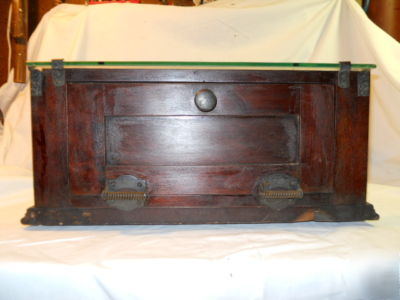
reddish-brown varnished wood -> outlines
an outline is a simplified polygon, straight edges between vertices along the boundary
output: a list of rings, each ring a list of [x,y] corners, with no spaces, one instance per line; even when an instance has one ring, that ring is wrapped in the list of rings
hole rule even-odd
[[[298,164],[282,164],[278,165],[258,164],[254,165],[229,165],[215,166],[215,165],[201,166],[108,166],[106,172],[106,177],[113,178],[126,174],[133,174],[148,181],[149,189],[151,195],[227,195],[252,195],[257,179],[268,173],[286,173],[298,177],[299,175],[299,168]],[[186,204],[190,206],[190,201]]]
[[[268,115],[291,114],[298,113],[298,90],[289,84],[252,84],[212,83],[158,83],[120,84],[105,84],[106,111],[106,115],[121,116],[131,116],[156,115],[160,116],[177,115],[197,115],[201,116],[224,115]],[[205,88],[212,90],[218,99],[218,103],[215,109],[205,114],[198,109],[193,100],[193,95],[198,91]]]
[[[68,86],[68,104],[67,108],[68,128],[68,151],[69,173],[69,180],[72,194],[100,194],[104,187],[105,149],[105,144],[104,137],[105,133],[104,124],[104,106],[103,91],[101,85],[74,84]]]
[[[329,71],[283,71],[269,71],[253,70],[250,72],[246,70],[215,70],[197,69],[193,70],[179,69],[161,69],[156,71],[153,69],[97,69],[94,73],[92,69],[65,69],[67,82],[92,82],[103,82],[129,83],[136,82],[140,83],[157,82],[206,83],[268,83],[291,84],[320,83],[335,84],[337,72]],[[110,80],[110,73],[112,73],[112,80]],[[46,70],[44,72],[51,72]]]
[[[33,159],[35,198],[35,205],[38,207],[62,207],[68,204],[69,200],[68,157],[67,153],[68,143],[66,108],[66,86],[58,87],[53,85],[52,77],[49,76],[44,78],[44,90],[43,97],[32,97],[32,120],[33,142]]]
[[[368,138],[369,104],[368,97],[357,97],[357,89],[344,89],[336,88],[337,93],[335,110],[336,130],[336,143],[335,180],[335,204],[349,204],[364,203],[366,200],[367,163],[368,157]],[[351,77],[351,82],[352,86],[357,86],[357,74],[353,73]]]
[[[335,135],[334,128],[335,124],[334,107],[334,87],[331,85],[305,85],[301,87],[301,125],[301,146],[300,144],[302,166],[301,170],[302,176],[302,187],[305,192],[333,192],[334,165],[335,155]]]
[[[107,145],[107,163],[113,165],[202,165],[245,164],[281,164],[297,162],[298,127],[297,120],[294,116],[277,117],[240,117],[236,116],[230,117],[208,116],[170,116],[168,117],[116,117],[108,118],[106,127]],[[271,143],[275,147],[270,147]]]
[[[30,209],[22,223],[52,225],[107,224],[254,223],[310,221],[348,221],[378,218],[373,208],[365,202],[367,167],[368,97],[357,97],[357,72],[352,72],[350,88],[338,88],[336,71],[195,70],[65,69],[66,81],[62,87],[54,86],[51,70],[44,70],[44,94],[32,98],[33,144],[35,180],[35,207]],[[128,211],[115,208],[104,196],[112,187],[112,182],[124,175],[131,175],[146,181],[148,198],[144,206]],[[264,204],[259,195],[259,185],[270,174],[286,174],[298,180],[303,196],[279,208]],[[217,99],[216,108],[209,112],[200,111],[193,100],[197,92],[205,89],[211,90]]]

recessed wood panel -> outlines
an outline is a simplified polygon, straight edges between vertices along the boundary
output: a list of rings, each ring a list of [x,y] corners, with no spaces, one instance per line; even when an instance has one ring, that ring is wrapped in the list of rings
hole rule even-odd
[[[297,161],[298,153],[298,119],[294,114],[283,117],[215,117],[210,116],[196,117],[179,116],[163,117],[109,117],[106,122],[107,164],[120,165],[211,165],[232,164],[265,164],[292,163]]]
[[[332,85],[317,85],[311,84],[302,86],[300,108],[301,112],[300,114],[301,140],[300,153],[302,164],[302,187],[305,192],[333,192],[335,155],[335,120],[334,89]]]
[[[285,173],[293,176],[298,177],[300,168],[298,164],[287,164],[285,165],[249,165],[241,166],[237,165],[215,166],[109,166],[106,170],[106,178],[115,178],[124,175],[133,175],[139,178],[146,180],[148,185],[148,192],[152,197],[156,195],[252,195],[258,179],[270,173]]]
[[[368,158],[368,142],[369,106],[368,97],[358,97],[356,89],[344,89],[336,88],[337,94],[335,110],[336,130],[336,163],[335,168],[336,172],[334,177],[336,197],[335,204],[348,204],[365,203],[366,199],[367,166]],[[357,74],[353,73],[351,77],[351,85],[356,87],[357,81]]]
[[[105,87],[105,96],[107,100],[105,111],[106,115],[205,115],[195,106],[194,99],[196,92],[202,89],[209,89],[214,93],[217,99],[217,104],[214,110],[206,114],[209,115],[261,115],[292,114],[298,112],[298,90],[294,85],[280,84],[217,84],[163,83],[156,84],[152,83],[126,83],[124,84],[107,84]]]
[[[90,84],[72,84],[68,86],[68,147],[69,179],[72,194],[86,195],[87,194],[100,194],[104,186],[104,171],[105,155],[104,132],[104,119],[103,96],[101,86]]]

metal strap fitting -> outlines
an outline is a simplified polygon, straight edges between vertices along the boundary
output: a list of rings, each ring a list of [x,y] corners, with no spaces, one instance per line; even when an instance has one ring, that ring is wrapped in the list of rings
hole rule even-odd
[[[360,96],[365,97],[369,96],[370,92],[370,71],[359,71],[357,75],[357,95]]]
[[[343,62],[340,62],[340,69],[338,75],[338,86],[341,88],[349,88],[350,86],[350,78],[351,66],[351,62],[347,61]]]
[[[61,59],[54,59],[56,60],[52,60],[51,64],[52,68],[52,76],[53,82],[56,87],[60,87],[65,85],[65,76],[64,61]]]
[[[34,68],[30,68],[31,86],[31,96],[34,97],[41,97],[43,94],[43,75],[42,71],[39,70]]]

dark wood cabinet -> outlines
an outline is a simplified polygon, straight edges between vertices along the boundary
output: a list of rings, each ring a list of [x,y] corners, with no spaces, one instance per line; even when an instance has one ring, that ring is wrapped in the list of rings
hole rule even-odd
[[[108,68],[99,66],[90,68],[65,68],[61,67],[34,69],[32,73],[32,115],[35,188],[35,206],[29,209],[22,223],[36,225],[133,224],[257,223],[311,221],[352,221],[379,218],[372,206],[366,203],[369,91],[369,70],[352,68],[345,64],[341,69],[277,70],[251,68],[245,69],[179,68]]]

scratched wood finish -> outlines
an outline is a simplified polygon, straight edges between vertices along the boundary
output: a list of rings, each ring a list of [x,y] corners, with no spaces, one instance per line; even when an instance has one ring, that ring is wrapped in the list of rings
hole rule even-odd
[[[214,224],[223,223],[227,224],[238,223],[272,223],[313,221],[326,222],[340,221],[344,222],[365,220],[366,216],[377,219],[377,216],[371,204],[364,205],[351,205],[325,206],[321,205],[317,211],[314,207],[293,207],[279,211],[260,206],[244,207],[185,207],[146,207],[127,212],[111,208],[74,208],[39,208],[33,207],[28,212],[30,216],[23,219],[23,224],[38,225],[87,225],[150,224]]]
[[[297,162],[298,140],[298,127],[297,120],[294,116],[282,117],[232,117],[204,116],[200,117],[186,116],[171,116],[169,117],[117,117],[109,118],[106,128],[107,144],[107,163],[118,165],[201,165],[240,164],[272,164],[293,163]],[[271,143],[275,147],[270,147]]]
[[[152,195],[152,196],[149,200],[146,206],[151,207],[189,207],[187,203],[190,203],[190,207],[194,208],[201,207],[255,207],[253,206],[261,207],[258,200],[252,195],[170,195],[166,194],[160,195]],[[332,197],[331,193],[309,193],[302,199],[297,202],[296,207],[312,207],[326,205],[330,203]],[[71,198],[71,202],[74,207],[85,208],[108,208],[107,204],[96,196],[74,195]]]
[[[265,174],[281,172],[299,177],[299,164],[275,165],[261,164],[259,165],[244,165],[206,166],[108,166],[106,173],[106,177],[113,178],[126,174],[133,174],[148,181],[149,189],[151,195],[169,195],[173,194],[194,195],[251,195],[253,193],[257,179]],[[186,205],[191,205],[189,200]]]
[[[198,69],[194,70],[178,69],[161,69],[156,71],[153,69],[97,69],[94,73],[92,69],[65,69],[67,82],[87,82],[91,83],[100,82],[130,83],[135,82],[139,83],[156,82],[169,82],[200,83],[204,82],[211,83],[257,83],[300,84],[308,84],[312,83],[321,84],[325,83],[330,84],[335,84],[336,80],[337,72],[329,71],[283,71],[285,70],[269,71],[253,70],[250,72],[246,70],[214,70]]]
[[[298,97],[299,90],[288,84],[261,84],[199,83],[195,84],[183,83],[162,83],[156,84],[148,83],[132,84],[127,83],[123,84],[105,84],[106,111],[106,115],[122,116],[156,115],[208,115],[266,115],[289,114],[298,113],[299,106]],[[214,110],[205,114],[197,109],[193,100],[193,97],[200,89],[211,89],[218,99],[218,103]]]
[[[351,87],[344,89],[337,86],[337,71],[283,71],[203,70],[65,69],[66,83],[61,87],[54,87],[51,70],[44,70],[44,95],[32,98],[33,145],[35,181],[35,206],[28,211],[22,223],[38,225],[120,224],[251,223],[318,221],[352,221],[378,218],[373,207],[366,203],[368,116],[369,98],[357,96],[357,72],[351,73]],[[124,211],[111,207],[101,196],[109,181],[123,175],[133,175],[146,181],[149,197],[145,207]],[[292,206],[277,210],[262,204],[257,195],[257,185],[265,175],[283,173],[297,178],[305,196],[292,202]],[[218,99],[216,109],[207,113],[199,111],[194,103],[194,95],[201,89],[211,89]]]
[[[364,203],[366,200],[367,163],[368,161],[368,138],[369,108],[368,97],[357,97],[357,89],[342,89],[336,88],[337,95],[335,111],[336,127],[336,139],[335,143],[336,153],[336,159],[335,188],[336,196],[334,202],[336,204],[349,204]],[[352,86],[356,86],[357,80],[357,74],[352,74],[351,79]]]
[[[68,126],[68,151],[69,173],[69,180],[72,194],[100,194],[104,187],[105,150],[104,139],[104,108],[103,95],[101,86],[73,84],[68,86],[68,104],[67,108]],[[81,95],[85,95],[85,100],[81,99]]]
[[[333,192],[335,153],[335,139],[334,88],[332,85],[323,85],[304,85],[301,90],[302,94],[301,109],[301,130],[302,134],[301,139],[302,182],[302,189],[307,192]],[[312,136],[309,135],[312,131]]]
[[[32,125],[33,147],[33,160],[35,205],[39,207],[61,207],[68,205],[69,201],[68,158],[67,153],[68,143],[66,110],[66,86],[57,87],[53,84],[52,77],[48,76],[44,81],[45,92],[43,97],[32,97]]]

